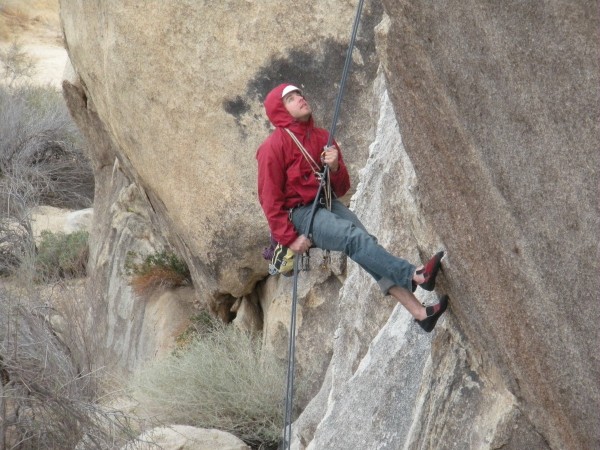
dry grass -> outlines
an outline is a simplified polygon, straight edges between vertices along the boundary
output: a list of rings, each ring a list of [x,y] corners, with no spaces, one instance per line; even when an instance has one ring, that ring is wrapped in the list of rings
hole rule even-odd
[[[90,166],[82,147],[81,138],[59,92],[49,89],[30,86],[11,89],[0,85],[0,204],[0,268],[9,272],[30,257],[34,248],[31,212],[41,204],[73,209],[89,207],[93,199],[94,181]]]
[[[70,448],[103,449],[118,448],[138,434],[140,426],[122,412],[104,405],[113,394],[104,388],[109,377],[106,371],[108,360],[104,356],[101,336],[91,336],[88,325],[88,305],[96,299],[97,291],[82,286],[81,282],[43,287],[22,283],[17,278],[9,284],[5,280],[0,287],[0,372],[2,379],[0,386],[0,449],[17,448],[24,450]]]
[[[19,37],[25,33],[30,32],[35,29],[42,29],[47,28],[60,29],[59,16],[59,5],[58,0],[0,0],[0,41],[9,41]]]
[[[199,427],[220,429],[234,434],[255,447],[272,448],[279,441],[283,424],[283,401],[285,369],[277,358],[261,348],[259,339],[234,327],[215,322],[211,331],[193,339],[190,344],[170,357],[155,362],[141,371],[133,382],[134,398],[139,402],[141,410],[165,424],[185,424]]]

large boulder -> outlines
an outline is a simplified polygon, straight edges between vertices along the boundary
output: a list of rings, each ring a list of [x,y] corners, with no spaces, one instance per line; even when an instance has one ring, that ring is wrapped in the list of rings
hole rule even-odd
[[[236,437],[228,433],[214,429],[207,429],[181,425],[173,425],[171,426],[158,427],[147,431],[138,437],[138,441],[125,446],[122,450],[149,450],[157,448],[165,450],[250,450],[250,447]]]
[[[120,1],[86,2],[61,0],[61,16],[69,54],[79,78],[86,109],[94,111],[104,125],[106,133],[117,149],[120,167],[143,189],[157,214],[168,218],[167,228],[188,248],[189,261],[198,289],[215,310],[250,292],[267,271],[261,256],[262,247],[268,243],[268,228],[257,201],[255,150],[270,131],[262,106],[266,93],[278,83],[288,80],[304,86],[323,126],[329,126],[345,55],[355,7],[345,2],[317,3],[305,1],[291,5],[274,2],[238,2],[173,1],[149,3],[141,0],[123,5]],[[346,95],[348,106],[341,118],[339,135],[354,174],[364,160],[370,121],[367,113],[369,100],[363,91],[376,72],[372,24],[360,38],[354,54],[354,71]],[[366,23],[379,20],[378,11],[365,10]]]
[[[63,233],[68,234],[80,231],[84,231],[89,232],[93,215],[93,209],[89,208],[73,211],[65,209],[48,206],[38,206],[32,212],[31,219],[34,238],[38,241],[43,231],[47,231],[53,233]]]

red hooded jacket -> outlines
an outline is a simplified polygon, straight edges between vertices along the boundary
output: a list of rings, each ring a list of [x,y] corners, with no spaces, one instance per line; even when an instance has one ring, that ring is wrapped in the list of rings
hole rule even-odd
[[[306,123],[298,121],[290,115],[283,103],[282,92],[290,84],[281,84],[268,93],[264,103],[267,116],[276,129],[262,144],[257,151],[256,156],[258,163],[258,197],[267,219],[273,238],[280,244],[288,246],[297,238],[298,234],[288,216],[289,209],[301,205],[311,205],[319,189],[319,182],[316,178],[310,165],[284,128],[291,130],[316,162],[322,166],[320,156],[327,143],[329,135],[327,130],[315,127],[312,116]],[[339,156],[339,169],[335,172],[329,171],[332,189],[336,196],[341,197],[350,189],[349,175],[340,151]],[[335,147],[340,149],[334,141]]]

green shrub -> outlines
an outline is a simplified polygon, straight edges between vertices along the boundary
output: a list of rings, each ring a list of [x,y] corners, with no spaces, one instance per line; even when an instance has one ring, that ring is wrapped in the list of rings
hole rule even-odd
[[[139,296],[147,293],[153,289],[160,287],[173,288],[191,284],[191,276],[187,264],[174,253],[169,251],[164,250],[147,256],[139,263],[135,262],[137,255],[135,252],[129,252],[125,262],[125,273],[132,278],[130,283],[134,290]]]
[[[85,276],[88,257],[89,256],[88,243],[88,232],[84,231],[78,231],[70,234],[60,233],[54,233],[47,231],[42,231],[35,264],[38,277],[42,280],[55,280],[61,278],[76,278]]]
[[[175,423],[207,428],[215,428],[232,433],[252,445],[272,446],[280,440],[283,423],[285,368],[273,354],[260,350],[260,340],[234,327],[218,323],[211,333],[196,337],[186,349],[155,363],[139,373],[134,382],[134,396],[140,403],[140,408],[164,423]]]

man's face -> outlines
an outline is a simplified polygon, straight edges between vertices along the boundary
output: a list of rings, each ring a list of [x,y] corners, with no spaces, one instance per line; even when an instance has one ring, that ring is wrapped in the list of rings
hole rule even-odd
[[[301,94],[297,91],[292,91],[283,97],[283,103],[286,109],[290,114],[293,117],[299,121],[308,121],[311,115],[312,111],[310,106]]]

